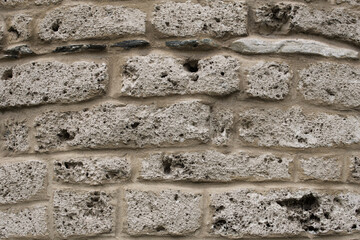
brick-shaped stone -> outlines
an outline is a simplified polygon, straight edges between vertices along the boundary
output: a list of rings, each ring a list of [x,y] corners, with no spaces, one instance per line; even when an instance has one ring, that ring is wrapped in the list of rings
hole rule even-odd
[[[101,191],[90,191],[58,190],[54,192],[53,206],[54,208],[53,213],[55,229],[60,236],[66,238],[70,236],[82,236],[80,235],[90,236],[113,232],[115,227],[114,223],[115,217],[115,202],[116,202],[111,194]]]
[[[239,134],[241,139],[247,142],[255,144],[259,146],[276,146],[281,147],[304,148],[326,147],[355,144],[360,142],[360,117],[349,115],[343,115],[329,114],[321,112],[317,113],[310,113],[297,106],[295,106],[287,109],[271,108],[264,109],[262,108],[255,108],[243,111],[240,115],[239,124]]]
[[[12,118],[6,121],[3,125],[3,130],[2,134],[4,138],[4,145],[5,149],[11,152],[26,152],[29,148],[29,128],[27,125],[27,121],[25,120],[19,120]]]
[[[229,109],[225,109],[221,107],[214,107],[211,116],[211,121],[210,119],[211,124],[212,134],[212,143],[216,145],[226,145],[230,142],[232,135],[234,123],[234,116],[233,112]]]
[[[292,191],[285,189],[274,189],[267,192],[256,192],[252,190],[245,189],[242,190],[211,194],[210,204],[212,217],[211,230],[212,234],[235,238],[250,236],[255,236],[268,237],[281,235],[283,237],[308,233],[312,235],[338,233],[351,233],[356,231],[360,226],[359,212],[360,196],[358,193],[348,192],[333,194],[316,191],[304,190]]]
[[[224,154],[220,152],[209,150],[210,151],[198,152],[174,153],[169,154],[163,153],[158,153],[152,154],[144,158],[142,162],[142,169],[140,175],[141,178],[147,180],[162,180],[204,182],[226,182],[234,180],[252,180],[256,181],[261,180],[290,180],[290,165],[292,162],[292,158],[288,156],[275,156],[272,154],[260,154],[244,152],[240,152],[229,154]]]
[[[47,211],[46,206],[38,205],[33,207],[25,208],[18,210],[13,209],[6,211],[0,211],[0,239],[12,239],[22,237],[27,237],[39,239],[45,238],[48,234],[47,219]]]
[[[8,163],[0,165],[0,204],[4,204],[15,203],[24,201],[28,200],[39,199],[39,195],[46,195],[46,189],[47,167],[45,163],[34,160],[22,162],[12,163]]]
[[[207,35],[217,37],[222,37],[226,35],[241,36],[247,35],[247,16],[248,8],[244,1],[225,2],[216,0],[217,1],[206,1],[204,5],[192,3],[190,1],[181,3],[179,2],[167,2],[155,5],[152,22],[155,27],[155,29],[165,36],[186,36]]]
[[[101,39],[127,35],[131,34],[134,35],[145,34],[145,26],[146,14],[138,9],[107,5],[102,6],[87,4],[79,4],[72,6],[67,6],[59,7],[47,13],[44,18],[40,20],[38,25],[40,38],[45,41],[58,40],[66,41],[67,40],[92,39]]]
[[[341,160],[336,157],[312,157],[308,158],[300,158],[300,165],[302,170],[299,178],[302,180],[311,180],[332,181],[340,181],[341,179],[342,168],[342,164]]]
[[[188,94],[226,95],[238,90],[240,86],[239,73],[239,60],[229,56],[217,55],[209,58],[198,60],[181,59],[155,54],[151,54],[146,56],[137,56],[129,58],[123,69],[123,77],[122,92],[126,95],[139,97],[164,96],[174,94],[179,94],[181,95]]]
[[[45,6],[55,4],[61,3],[64,0],[0,0],[0,6],[5,7],[18,7],[22,8],[27,7],[33,5],[41,6],[41,5]]]
[[[326,62],[321,62],[312,64],[308,67],[300,71],[299,91],[303,94],[304,98],[312,103],[349,107],[360,107],[360,67],[347,64],[343,64]]]
[[[177,190],[164,190],[159,192],[135,190],[136,189],[128,189],[125,196],[127,205],[127,232],[132,235],[183,235],[195,232],[201,225],[202,211],[201,209],[202,195],[200,194]]]
[[[185,101],[163,107],[158,107],[154,105],[117,105],[110,103],[104,104],[80,111],[59,112],[51,111],[45,113],[37,117],[35,121],[37,145],[36,149],[40,151],[46,151],[52,149],[62,150],[70,148],[104,148],[133,147],[143,147],[148,145],[155,146],[167,146],[175,144],[183,144],[204,143],[209,141],[210,135],[210,106],[201,103],[197,101]]]
[[[341,7],[327,9],[321,8],[314,8],[304,4],[292,3],[270,3],[261,6],[255,10],[255,21],[259,26],[261,32],[273,32],[273,31],[282,33],[290,31],[295,32],[319,35],[332,39],[338,39],[350,42],[360,46],[360,16],[357,11],[346,8],[339,8]]]
[[[350,159],[350,173],[349,180],[352,182],[360,183],[360,157],[358,156],[352,156]]]
[[[9,24],[8,29],[8,41],[13,42],[18,42],[25,41],[29,39],[31,35],[31,32],[30,25],[33,19],[30,15],[21,13],[23,14],[18,14],[9,18],[8,20]]]
[[[0,108],[19,106],[26,106],[50,103],[71,103],[90,99],[104,94],[108,79],[107,66],[105,63],[97,64],[99,63],[81,61],[69,64],[56,61],[40,61],[38,62],[31,62],[19,65],[0,67]]]
[[[129,161],[124,157],[105,157],[83,157],[73,158],[62,160],[56,160],[54,163],[54,171],[55,179],[60,182],[69,183],[83,183],[91,185],[97,185],[109,183],[115,183],[130,179],[130,175],[131,167]]]
[[[292,78],[292,73],[290,70],[289,65],[285,63],[271,62],[264,62],[262,61],[253,66],[248,70],[247,75],[246,93],[253,97],[257,97],[265,99],[278,100],[284,99],[285,96],[288,95],[290,82]]]

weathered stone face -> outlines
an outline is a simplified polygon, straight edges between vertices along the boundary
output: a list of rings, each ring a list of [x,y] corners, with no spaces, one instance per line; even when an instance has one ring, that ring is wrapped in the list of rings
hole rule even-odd
[[[303,175],[299,178],[306,180],[311,180],[334,181],[341,181],[342,163],[337,157],[311,157],[309,158],[304,158],[300,159],[301,167],[303,171],[302,173]]]
[[[4,143],[6,151],[15,152],[26,152],[29,148],[29,128],[28,128],[26,120],[18,120],[11,118],[6,121],[3,125],[4,131],[3,129],[2,135],[4,139],[5,145]]]

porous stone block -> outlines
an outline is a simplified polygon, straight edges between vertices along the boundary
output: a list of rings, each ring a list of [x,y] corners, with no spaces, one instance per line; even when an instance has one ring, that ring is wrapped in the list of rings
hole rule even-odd
[[[325,193],[313,190],[304,190],[292,191],[285,189],[274,189],[267,192],[257,192],[247,189],[242,190],[211,194],[210,204],[212,217],[211,230],[212,234],[235,238],[241,238],[247,236],[258,236],[265,237],[276,236],[287,237],[307,233],[313,235],[317,235],[336,232],[345,234],[355,232],[360,226],[359,213],[360,195],[354,192],[334,193]]]
[[[343,115],[329,114],[321,112],[313,113],[305,112],[301,107],[295,106],[287,109],[271,108],[266,109],[258,108],[249,109],[240,113],[239,126],[239,134],[242,140],[260,146],[276,146],[281,147],[304,148],[327,147],[342,145],[344,146],[360,142],[360,121],[359,117],[350,115]]]
[[[147,180],[161,180],[207,182],[225,182],[242,179],[243,180],[290,180],[290,165],[293,159],[289,156],[275,156],[267,153],[261,154],[244,152],[240,152],[229,154],[225,154],[215,151],[209,150],[202,152],[196,152],[174,153],[169,154],[165,153],[157,153],[149,155],[142,160],[142,169],[140,175],[141,178]]]
[[[79,111],[70,111],[66,112],[50,111],[38,116],[35,121],[35,125],[36,131],[35,136],[37,140],[36,150],[43,151],[47,151],[53,149],[62,150],[70,148],[115,148],[127,146],[129,147],[162,146],[185,143],[204,143],[209,141],[210,135],[210,106],[201,103],[197,101],[184,101],[164,107],[158,107],[154,105],[116,105],[111,103],[107,103]]]
[[[298,89],[303,95],[305,99],[312,103],[345,107],[360,107],[360,67],[347,64],[341,64],[328,62],[312,63],[310,66],[301,70],[299,74],[300,78]]]
[[[109,157],[105,156],[103,157],[83,157],[73,158],[62,160],[56,160],[54,163],[54,174],[57,181],[68,183],[83,183],[91,185],[97,185],[109,183],[115,183],[130,179],[130,175],[131,167],[129,161],[124,157]]]
[[[0,43],[2,41],[4,37],[5,25],[5,24],[2,18],[0,18]]]
[[[176,58],[155,54],[151,54],[146,56],[137,56],[129,58],[123,69],[123,82],[121,92],[126,95],[139,97],[164,96],[174,94],[181,94],[179,95],[189,94],[226,95],[238,90],[240,85],[239,74],[240,62],[236,59],[229,56],[217,55],[212,57],[199,60],[193,59],[194,60]]]
[[[152,22],[156,30],[163,34],[165,36],[186,36],[207,35],[215,37],[222,37],[226,35],[242,36],[247,35],[247,16],[248,8],[244,1],[225,2],[216,0],[217,1],[206,1],[203,5],[194,3],[188,1],[183,3],[170,1],[164,3],[156,4],[154,9]]]
[[[220,107],[214,107],[212,112],[210,121],[211,125],[212,133],[212,143],[219,146],[220,145],[227,145],[230,141],[232,136],[234,125],[234,116],[233,112],[229,109],[225,109]]]
[[[333,181],[341,181],[342,164],[341,160],[336,157],[311,157],[309,158],[304,158],[300,159],[300,163],[302,171],[299,178],[303,180],[310,180]]]
[[[56,231],[61,237],[66,238],[70,236],[90,236],[113,232],[115,227],[114,223],[115,215],[115,209],[113,197],[112,195],[103,191],[92,191],[58,190],[54,192],[53,207],[53,213],[55,229]]]
[[[9,24],[8,29],[8,41],[13,42],[18,42],[25,41],[29,39],[31,35],[31,32],[30,25],[33,19],[30,15],[26,14],[18,14],[8,19]]]
[[[178,190],[164,190],[159,192],[149,191],[144,191],[132,189],[128,189],[126,192],[127,213],[126,230],[130,235],[183,235],[195,232],[196,230],[200,228],[202,215],[201,203],[202,201],[202,195]]]
[[[47,13],[44,18],[40,20],[38,25],[40,38],[45,41],[58,40],[64,41],[69,40],[92,39],[100,39],[128,35],[137,35],[145,33],[145,26],[146,14],[143,12],[137,9],[118,6],[104,5],[101,6],[88,4],[79,4],[72,6],[65,6],[59,7]]]
[[[17,106],[27,106],[51,103],[69,103],[81,101],[93,98],[104,94],[108,79],[107,66],[105,63],[97,64],[99,63],[81,61],[69,64],[56,61],[39,61],[37,62],[31,62],[17,65],[0,67],[0,108],[5,108]]]
[[[45,195],[46,191],[47,167],[45,163],[34,160],[22,162],[12,163],[6,163],[0,165],[0,204],[4,204],[15,203],[29,200],[38,199],[45,196],[38,196],[41,195]]]
[[[257,97],[265,99],[278,100],[282,100],[289,92],[289,88],[292,77],[292,73],[288,64],[284,63],[272,62],[266,62],[262,61],[248,69],[246,79],[246,93],[253,97]]]
[[[352,182],[360,183],[360,157],[358,156],[352,156],[350,159],[350,173],[349,180]]]
[[[27,125],[27,121],[25,120],[19,120],[11,118],[6,121],[3,125],[3,130],[2,134],[4,138],[4,145],[5,149],[11,152],[25,152],[30,149],[29,148],[29,128]]]
[[[0,0],[0,6],[5,7],[15,7],[24,8],[33,5],[41,6],[45,6],[49,5],[58,4],[62,2],[62,0]]]

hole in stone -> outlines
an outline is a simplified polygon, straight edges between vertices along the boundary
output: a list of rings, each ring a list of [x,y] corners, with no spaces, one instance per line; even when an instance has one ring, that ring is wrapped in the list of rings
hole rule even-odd
[[[176,201],[177,201],[179,196],[177,195],[179,194],[175,194],[174,199]]]
[[[305,195],[299,199],[292,198],[276,201],[280,206],[284,206],[288,208],[300,208],[307,211],[317,207],[319,206],[319,202],[317,197],[313,196],[313,194],[311,193],[306,195]]]
[[[13,71],[12,69],[8,69],[4,71],[2,77],[3,80],[7,80],[12,78],[13,76]]]
[[[158,232],[166,230],[163,226],[157,226],[156,229],[157,233]]]
[[[219,73],[223,76],[226,74],[223,72]]]
[[[45,102],[49,100],[50,99],[46,96],[44,96],[43,98],[43,102],[44,100]]]
[[[74,139],[75,136],[71,134],[65,129],[61,129],[60,133],[57,134],[57,136],[61,139],[59,140],[65,141]]]
[[[139,122],[135,122],[131,124],[131,127],[134,129],[138,127],[140,123]]]
[[[169,159],[165,159],[164,161],[163,159],[162,166],[163,164],[163,169],[165,174],[169,174],[171,171],[171,160]]]
[[[198,70],[198,60],[188,60],[188,61],[183,64],[185,65],[183,65],[186,70],[190,72],[197,72]]]
[[[161,78],[164,78],[168,76],[168,74],[164,72],[162,73],[161,74]]]
[[[218,220],[215,222],[214,221],[213,228],[215,229],[219,229],[223,227],[227,223],[226,220],[220,219]]]
[[[60,21],[59,20],[55,20],[57,21],[53,23],[51,27],[51,29],[55,32],[57,32],[59,29],[60,25]]]
[[[16,37],[19,38],[20,36],[20,34],[18,30],[12,26],[8,29],[8,32],[12,32],[15,33]]]

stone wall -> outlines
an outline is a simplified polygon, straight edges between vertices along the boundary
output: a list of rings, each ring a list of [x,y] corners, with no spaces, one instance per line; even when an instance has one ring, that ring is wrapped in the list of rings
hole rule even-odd
[[[214,239],[252,238],[257,239],[298,239],[360,240],[360,65],[359,60],[360,38],[360,0],[291,0],[287,1],[247,0],[203,0],[195,1],[127,0],[0,0],[0,239],[139,239]]]

